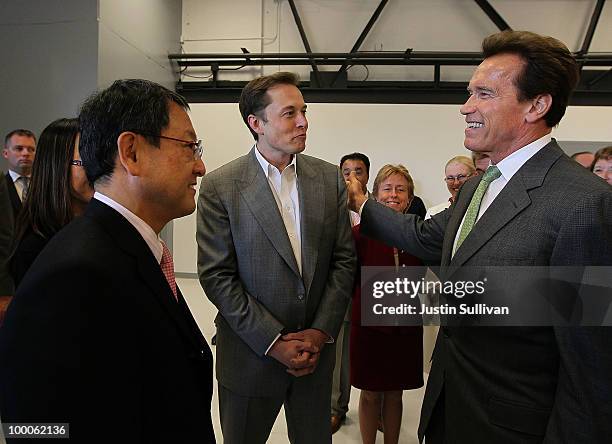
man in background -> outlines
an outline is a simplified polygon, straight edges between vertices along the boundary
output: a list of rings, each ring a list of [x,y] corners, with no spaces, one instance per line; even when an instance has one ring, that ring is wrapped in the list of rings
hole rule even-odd
[[[336,166],[316,158],[304,155],[308,125],[305,105],[295,74],[281,72],[251,80],[242,91],[239,106],[244,121],[256,141],[249,153],[215,170],[202,180],[198,204],[197,234],[198,248],[198,270],[203,290],[219,311],[217,318],[216,373],[219,384],[219,411],[225,444],[262,444],[266,442],[280,409],[284,405],[290,441],[295,444],[331,443],[330,417],[329,413],[335,352],[333,343],[339,333],[353,285],[355,257],[348,216],[346,187]]]
[[[462,266],[612,266],[612,188],[565,155],[550,133],[564,115],[571,92],[580,78],[578,66],[568,48],[556,39],[522,31],[505,31],[490,36],[483,41],[484,60],[475,71],[468,86],[469,98],[459,111],[466,117],[465,146],[472,151],[489,153],[491,164],[483,174],[464,183],[452,207],[423,222],[411,215],[400,215],[365,197],[357,180],[349,178],[352,209],[361,209],[361,229],[363,233],[425,259],[440,260],[443,280]],[[612,337],[608,328],[578,327],[476,327],[442,326],[438,335],[421,414],[419,438],[429,443],[596,443],[608,441],[612,433]]]
[[[0,410],[3,422],[69,422],[70,440],[83,443],[129,442],[134,443],[215,443],[209,407],[212,395],[212,355],[177,286],[171,253],[158,235],[169,221],[194,212],[196,179],[206,173],[201,157],[201,146],[188,115],[188,105],[181,96],[147,80],[120,80],[86,100],[79,115],[81,134],[79,150],[88,179],[96,191],[83,216],[77,218],[51,239],[25,276],[9,308],[0,339]]]
[[[369,180],[370,160],[364,153],[354,152],[356,153],[347,154],[342,157],[340,161],[340,171],[346,181],[354,170],[356,179],[362,184],[363,193],[369,197],[371,195],[367,189],[367,185]],[[358,213],[351,210],[349,210],[351,221],[351,227],[360,224],[360,217]]]
[[[595,156],[592,152],[586,151],[581,151],[583,152],[574,153],[571,157],[571,158],[584,167],[588,169],[590,169],[592,165]]]
[[[472,160],[476,168],[476,175],[483,175],[490,163],[490,159],[488,153],[476,152],[472,152]]]
[[[0,287],[0,325],[14,291],[14,283],[8,271],[8,261],[14,244],[15,226],[25,198],[27,194],[36,148],[36,138],[33,132],[26,129],[16,129],[6,135],[2,154],[8,164],[8,172],[0,180]]]

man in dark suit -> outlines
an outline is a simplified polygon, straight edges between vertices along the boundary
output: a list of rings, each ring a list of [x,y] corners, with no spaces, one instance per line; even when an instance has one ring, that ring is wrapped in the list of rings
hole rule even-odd
[[[290,441],[294,443],[331,443],[330,413],[331,385],[335,354],[333,340],[337,337],[346,309],[353,283],[355,260],[348,215],[346,188],[336,166],[301,153],[305,148],[307,127],[306,108],[296,76],[290,73],[277,73],[253,80],[243,90],[240,100],[240,111],[256,142],[250,152],[209,174],[202,181],[198,204],[198,269],[204,292],[218,309],[216,357],[221,423],[225,444],[257,444],[266,442],[280,409],[284,403]]]
[[[22,203],[26,195],[36,150],[36,137],[31,131],[24,129],[17,129],[8,133],[5,138],[5,146],[3,150],[3,156],[7,161],[9,169],[5,176],[8,188],[15,221],[22,207]]]
[[[0,223],[0,327],[2,324],[5,312],[13,293],[13,282],[8,271],[7,262],[12,250],[14,231],[13,213],[11,207],[7,182],[0,177],[0,213],[2,216]]]
[[[351,205],[361,209],[362,232],[429,260],[441,259],[443,276],[462,266],[529,266],[612,265],[612,187],[599,180],[564,154],[549,133],[563,116],[571,92],[578,80],[578,68],[568,49],[558,40],[527,32],[507,31],[489,36],[483,43],[484,60],[474,73],[468,87],[470,95],[460,112],[466,116],[465,145],[469,150],[489,153],[491,164],[485,174],[465,182],[453,206],[427,221],[390,211],[363,196],[355,179],[349,181]],[[609,329],[586,327],[503,327],[485,328],[444,326],[439,333],[421,415],[419,437],[429,443],[607,443],[612,435],[612,336]]]
[[[83,217],[76,219],[52,239],[34,263],[9,308],[0,339],[0,410],[3,422],[61,422],[70,424],[70,437],[73,442],[188,443],[211,443],[215,441],[210,414],[212,390],[212,355],[175,282],[171,254],[157,235],[170,220],[194,212],[196,179],[205,173],[200,144],[186,111],[189,107],[182,97],[152,82],[141,80],[122,80],[86,100],[79,117],[81,127],[80,152],[88,178],[94,184],[95,194]]]
[[[24,129],[16,129],[6,134],[4,147],[2,153],[8,164],[8,172],[0,178],[0,226],[0,274],[0,325],[7,306],[14,292],[14,284],[8,270],[8,258],[12,250],[15,235],[14,231],[17,220],[22,207],[22,203],[27,193],[36,147],[36,137],[31,131]]]

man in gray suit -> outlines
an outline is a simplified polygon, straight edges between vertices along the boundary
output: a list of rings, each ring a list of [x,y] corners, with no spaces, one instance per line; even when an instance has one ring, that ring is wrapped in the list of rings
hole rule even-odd
[[[291,443],[330,443],[331,437],[329,408],[334,357],[334,341],[339,331],[351,293],[355,268],[355,259],[346,202],[346,188],[337,166],[300,153],[305,149],[307,127],[306,108],[296,76],[290,73],[278,73],[253,80],[243,90],[240,99],[240,112],[257,143],[249,153],[207,175],[201,184],[198,206],[198,273],[205,293],[218,309],[216,374],[218,379],[221,424],[225,443],[265,443],[280,409],[284,405]]]
[[[563,153],[550,134],[564,114],[571,92],[579,78],[577,64],[564,44],[555,39],[527,32],[506,31],[487,37],[483,43],[484,60],[474,73],[468,87],[469,97],[461,109],[466,121],[465,146],[472,151],[489,153],[491,164],[485,173],[466,182],[450,208],[425,221],[415,216],[398,214],[364,197],[356,180],[350,177],[351,207],[361,210],[361,232],[426,259],[441,261],[443,277],[462,266],[533,266],[612,265],[612,187],[599,180]],[[421,414],[419,437],[428,443],[608,443],[612,433],[612,337],[608,328],[554,327],[506,327],[484,328],[443,326],[439,333]]]

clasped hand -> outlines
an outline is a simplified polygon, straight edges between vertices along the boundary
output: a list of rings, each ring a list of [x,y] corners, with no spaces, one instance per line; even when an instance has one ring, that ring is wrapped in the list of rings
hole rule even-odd
[[[286,334],[278,339],[274,344],[270,350],[269,355],[277,360],[287,367],[287,372],[296,377],[307,375],[315,371],[320,356],[320,352],[328,339],[327,335],[321,331],[316,329],[307,329],[294,333]]]

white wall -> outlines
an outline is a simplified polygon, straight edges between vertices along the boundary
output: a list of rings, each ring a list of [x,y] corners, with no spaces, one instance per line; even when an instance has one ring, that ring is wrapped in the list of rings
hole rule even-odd
[[[43,128],[53,120],[62,117],[76,117],[80,103],[96,88],[97,42],[96,0],[1,0],[0,5],[0,59],[2,63],[0,70],[0,94],[2,101],[0,108],[0,135],[4,144],[4,135],[16,128],[27,128],[39,135]],[[0,170],[7,169],[4,160],[0,155]]]
[[[142,78],[154,81],[163,85],[170,89],[174,89],[176,80],[178,80],[177,67],[171,65],[167,57],[169,53],[176,53],[180,47],[181,23],[181,0],[99,0],[99,41],[98,86],[104,88],[110,85],[114,80],[126,78]]]
[[[465,126],[457,105],[385,105],[363,104],[315,104],[308,105],[309,127],[306,153],[326,160],[335,164],[346,152],[361,151],[369,155],[372,163],[370,186],[378,169],[385,163],[403,163],[409,170],[415,181],[415,192],[430,206],[446,200],[448,192],[442,179],[444,166],[447,160],[456,155],[469,153],[463,146],[463,130]],[[237,104],[192,104],[192,119],[198,135],[205,143],[204,159],[208,172],[247,152],[253,144],[253,139],[241,119]],[[570,107],[560,126],[552,132],[555,138],[564,140],[612,142],[612,107]],[[197,249],[195,239],[196,224],[194,214],[174,222],[173,243],[176,272],[196,273]]]

